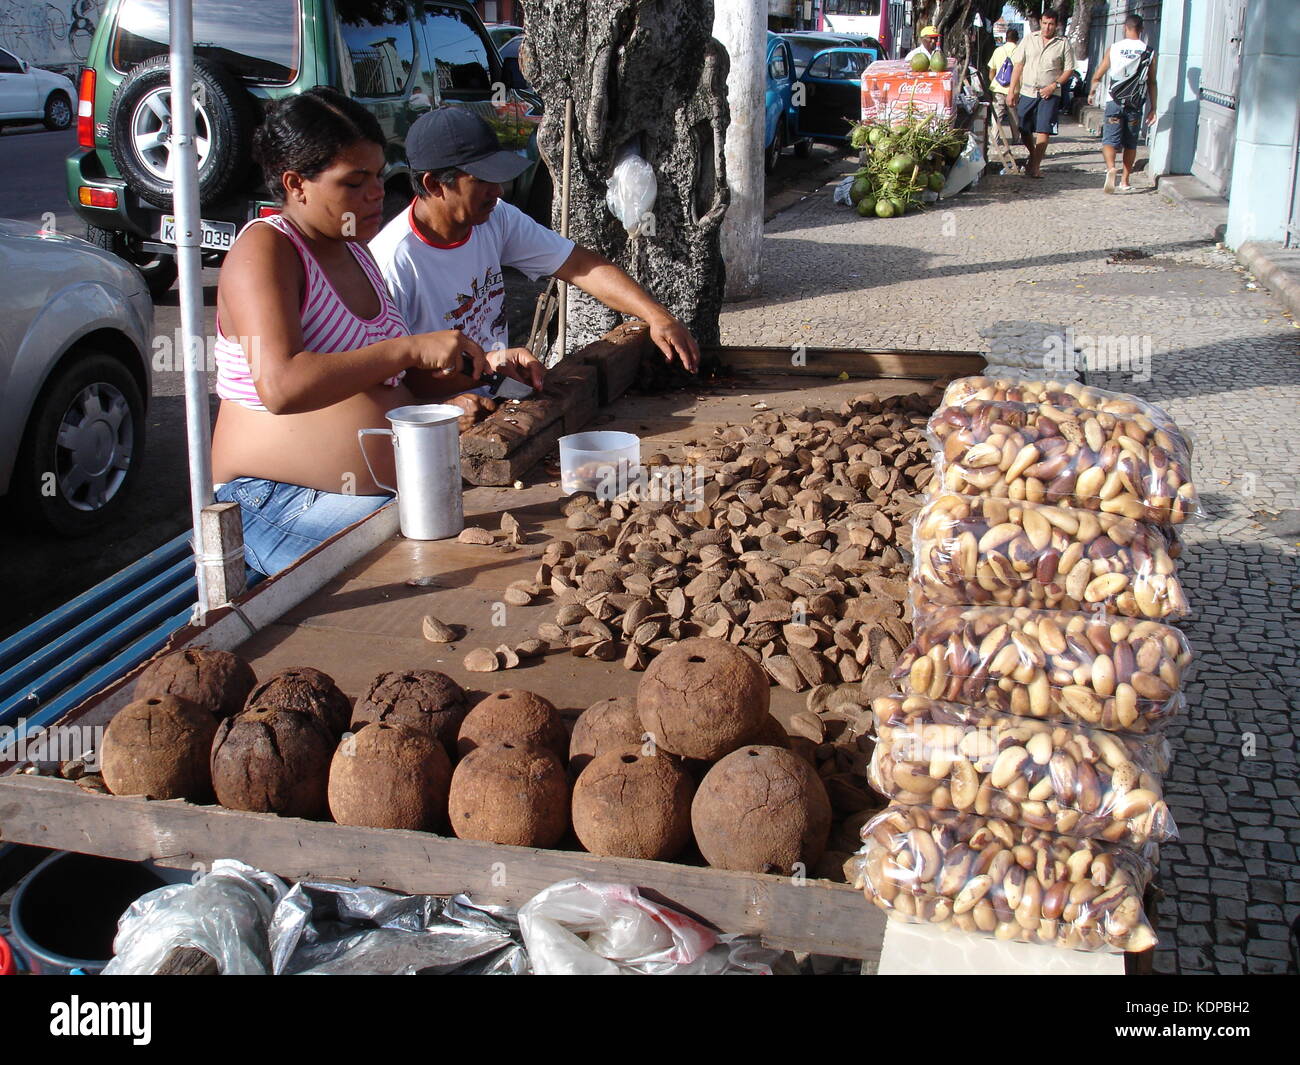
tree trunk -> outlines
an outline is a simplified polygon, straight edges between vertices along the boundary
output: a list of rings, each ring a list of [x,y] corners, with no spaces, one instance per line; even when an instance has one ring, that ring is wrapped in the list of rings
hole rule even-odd
[[[1072,18],[1067,38],[1073,50],[1076,61],[1086,61],[1089,57],[1089,40],[1092,15],[1092,5],[1091,0],[1076,0]]]
[[[537,143],[555,178],[554,225],[559,225],[559,170],[563,155],[565,100],[573,99],[575,112],[570,183],[570,238],[618,263],[685,324],[703,345],[717,345],[725,277],[719,231],[728,202],[724,147],[729,118],[726,93],[728,57],[712,38],[713,0],[526,0],[527,30],[521,56],[526,74],[545,103]],[[651,227],[633,239],[605,204],[607,186],[623,147],[632,146],[653,167],[658,185]],[[619,315],[575,288],[569,291],[569,350],[596,339],[619,322]]]

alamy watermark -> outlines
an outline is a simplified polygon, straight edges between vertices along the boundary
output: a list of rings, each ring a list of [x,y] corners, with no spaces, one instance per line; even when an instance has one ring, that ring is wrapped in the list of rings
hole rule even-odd
[[[1042,341],[1044,350],[1043,365],[1045,371],[1056,374],[1079,370],[1127,373],[1133,382],[1148,382],[1151,376],[1152,344],[1150,335],[1102,335],[1076,334],[1071,326],[1062,334],[1049,335]]]
[[[83,759],[89,772],[98,771],[98,754],[104,734],[104,725],[84,726],[56,725],[48,727],[37,725],[28,726],[26,718],[19,718],[13,726],[0,726],[0,756],[20,762],[61,762]]]

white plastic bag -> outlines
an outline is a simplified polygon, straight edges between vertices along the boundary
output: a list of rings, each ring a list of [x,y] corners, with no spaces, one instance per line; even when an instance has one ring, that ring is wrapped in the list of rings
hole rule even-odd
[[[630,237],[635,237],[641,232],[645,216],[652,212],[657,194],[657,181],[652,166],[632,148],[628,147],[623,149],[616,163],[607,190],[607,206],[623,225]]]
[[[985,159],[977,141],[972,133],[968,133],[967,145],[951,169],[940,195],[941,199],[946,199],[968,187],[974,187],[982,176],[985,164]]]
[[[154,973],[171,950],[180,947],[197,947],[215,959],[222,975],[266,975],[269,971],[267,928],[277,902],[286,893],[286,885],[278,878],[234,860],[215,860],[212,870],[195,883],[166,886],[139,897],[120,919],[113,958],[103,971],[107,975],[146,975]]]
[[[847,206],[853,206],[850,194],[851,189],[855,179],[853,175],[849,175],[842,179],[835,187],[833,194],[833,202]]]
[[[752,937],[718,934],[682,913],[643,898],[634,886],[568,880],[545,889],[519,909],[519,924],[534,972],[540,975],[602,975],[637,974],[660,975],[770,974],[785,955],[763,947]]]

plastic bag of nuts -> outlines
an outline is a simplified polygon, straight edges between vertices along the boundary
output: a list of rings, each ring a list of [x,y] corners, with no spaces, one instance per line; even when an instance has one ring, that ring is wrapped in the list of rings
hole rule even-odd
[[[1056,724],[914,696],[889,695],[873,701],[877,741],[867,775],[874,788],[896,802],[986,815],[1048,831],[1133,845],[1176,839],[1176,828],[1162,796],[1160,778],[1169,765],[1169,746],[1163,737],[1114,734],[1073,725]]]
[[[935,455],[936,490],[1072,506],[1159,524],[1180,524],[1199,510],[1196,492],[1190,477],[1190,448],[1178,430],[1160,428],[1141,413],[1125,419],[1108,413],[1077,408],[1059,409],[1043,404],[974,401],[961,406],[941,407],[928,421],[928,436]]]
[[[1142,895],[1153,874],[1151,863],[1134,851],[1097,841],[1054,834],[992,818],[915,806],[892,806],[862,825],[863,849],[846,862],[845,870],[851,882],[882,910],[912,923],[931,923],[1009,941],[1036,943],[1090,951],[1146,951],[1158,942],[1142,908]]]
[[[1158,427],[1179,432],[1177,424],[1162,408],[1131,395],[1097,388],[1074,381],[1019,380],[981,376],[962,378],[951,382],[945,390],[940,406],[960,406],[973,401],[1040,403],[1063,409],[1072,407],[1105,412],[1124,419],[1141,414]]]
[[[899,657],[892,675],[908,693],[1046,720],[1072,721],[1110,731],[1147,732],[1162,725],[1184,705],[1180,691],[1193,655],[1181,631],[1158,622],[1100,614],[994,607],[943,607],[921,614],[914,623],[914,639]]]
[[[1123,616],[1173,620],[1187,614],[1186,599],[1163,530],[1124,516],[995,498],[942,494],[925,503],[913,525],[912,601],[917,611],[944,605],[1001,605],[1068,610],[1103,609]]]

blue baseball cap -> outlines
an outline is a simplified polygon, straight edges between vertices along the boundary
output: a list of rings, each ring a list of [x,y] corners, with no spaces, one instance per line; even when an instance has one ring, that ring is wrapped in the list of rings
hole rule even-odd
[[[530,160],[515,152],[502,149],[496,133],[484,119],[464,108],[444,105],[421,116],[408,131],[405,144],[408,163],[414,171],[435,171],[456,168],[484,181],[503,183],[520,175],[530,164]]]

